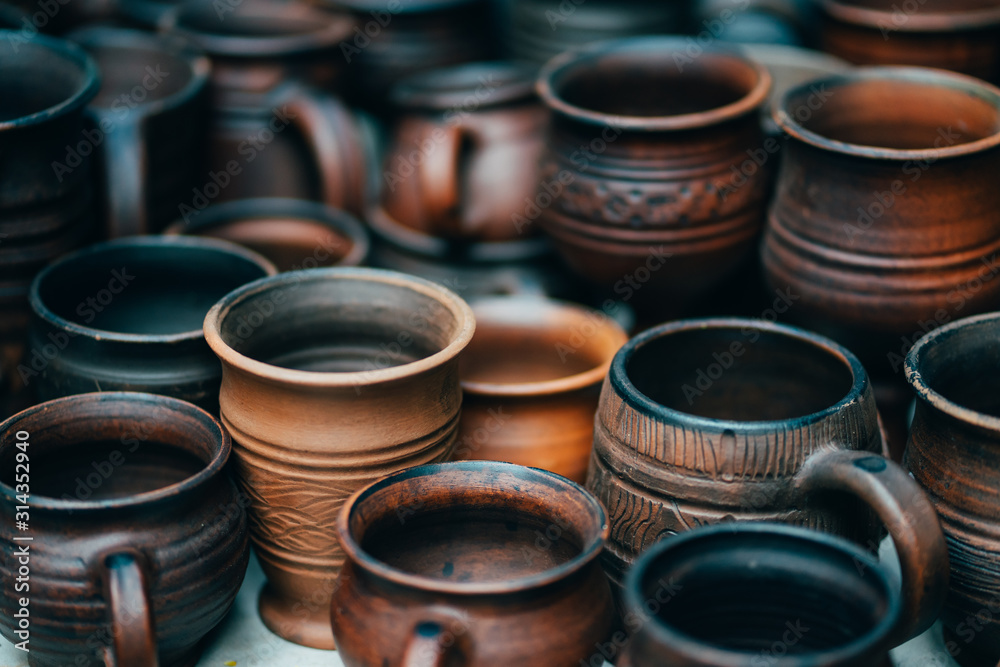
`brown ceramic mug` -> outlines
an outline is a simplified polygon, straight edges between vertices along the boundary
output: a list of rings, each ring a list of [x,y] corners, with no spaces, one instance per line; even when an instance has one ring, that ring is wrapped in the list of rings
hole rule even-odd
[[[472,301],[478,329],[460,363],[463,393],[462,415],[454,458],[505,461],[545,469],[583,484],[593,442],[594,416],[603,379],[617,350],[628,340],[620,326],[603,313],[567,303],[535,297],[500,297]]]
[[[388,664],[409,667],[494,667],[501,664],[534,667],[574,667],[590,658],[595,642],[603,641],[613,628],[613,607],[610,589],[597,560],[608,531],[604,510],[596,499],[576,484],[549,472],[499,462],[457,462],[411,468],[387,477],[352,496],[340,513],[336,530],[347,556],[332,603],[332,621],[340,656],[347,667],[380,667]]]
[[[280,274],[233,291],[216,304],[205,319],[205,340],[222,361],[221,418],[234,440],[235,466],[243,489],[250,498],[251,535],[268,581],[258,605],[265,625],[286,639],[317,648],[334,649],[329,617],[329,600],[343,556],[334,531],[336,515],[346,498],[357,489],[392,472],[415,465],[446,460],[456,439],[461,401],[457,358],[472,337],[475,321],[470,307],[453,293],[433,283],[399,273],[357,268],[320,268]]]

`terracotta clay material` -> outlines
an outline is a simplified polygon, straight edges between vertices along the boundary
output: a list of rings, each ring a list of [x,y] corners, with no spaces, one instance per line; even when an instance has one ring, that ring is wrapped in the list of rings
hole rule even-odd
[[[791,667],[892,667],[887,652],[909,636],[912,601],[900,596],[899,586],[872,555],[845,540],[796,527],[765,523],[732,525],[698,529],[659,544],[647,551],[630,572],[626,585],[626,620],[636,631],[618,667],[658,667],[664,664],[691,667],[747,667],[774,662]],[[944,538],[932,512],[916,532],[899,540],[901,548],[944,553]],[[947,559],[942,556],[941,569],[931,574],[941,579],[940,591],[947,586]],[[932,617],[940,606],[940,597],[927,610]]]
[[[748,319],[685,320],[656,327],[632,339],[616,355],[603,388],[595,426],[594,452],[586,486],[608,507],[612,531],[603,561],[613,583],[622,581],[623,573],[639,554],[661,539],[702,525],[730,521],[780,521],[842,535],[875,549],[884,532],[874,514],[900,538],[937,519],[927,498],[899,466],[887,460],[869,377],[856,357],[832,341],[797,328]],[[933,621],[934,601],[945,593],[936,576],[944,555],[916,549],[902,559],[907,601],[928,601],[914,606],[913,629],[926,629]]]
[[[904,463],[919,484],[925,489],[940,516],[951,556],[951,587],[941,619],[957,649],[953,656],[964,666],[994,666],[1000,659],[1000,616],[988,610],[996,608],[1000,591],[1000,563],[995,556],[1000,547],[1000,466],[997,455],[1000,434],[1000,314],[992,313],[955,321],[920,339],[906,358],[906,377],[916,394],[916,407]]]
[[[471,64],[421,73],[402,80],[393,90],[391,99],[399,114],[392,143],[383,172],[382,204],[387,214],[407,226],[434,236],[490,241],[508,241],[529,236],[533,230],[531,221],[525,218],[525,202],[533,199],[548,113],[533,91],[535,72],[531,68],[511,63],[496,62]]]
[[[177,237],[148,236],[128,238],[97,244],[61,258],[40,273],[32,284],[30,299],[34,315],[27,353],[16,371],[40,400],[95,391],[142,391],[182,398],[217,414],[221,367],[206,343],[200,325],[212,305],[226,293],[246,283],[276,273],[276,269],[262,257],[240,246],[220,240]]]
[[[1000,193],[993,176],[1000,168],[1000,89],[959,74],[915,68],[860,68],[789,91],[774,117],[788,137],[762,252],[767,277],[772,286],[800,296],[789,316],[833,337],[859,355],[872,375],[901,377],[903,358],[912,341],[931,328],[957,318],[996,307],[1000,294],[995,254],[1000,251]],[[825,102],[817,98],[814,87],[825,90]]]
[[[923,0],[903,6],[891,0],[817,0],[824,16],[821,39],[822,49],[859,65],[907,65],[947,69],[994,81],[1000,81],[1000,3],[995,0]]]
[[[593,443],[594,417],[601,385],[615,353],[628,340],[624,330],[604,313],[561,302],[531,297],[511,297],[476,300],[472,304],[478,329],[460,364],[463,393],[463,408],[454,458],[505,461],[551,471],[583,484]]]
[[[346,498],[360,487],[403,468],[447,459],[455,445],[461,401],[457,358],[474,334],[474,317],[468,305],[451,292],[432,283],[398,273],[365,269],[328,268],[289,272],[253,283],[229,294],[212,309],[205,321],[205,338],[224,364],[220,399],[222,420],[234,438],[236,467],[243,489],[251,499],[251,529],[258,556],[269,581],[260,598],[260,613],[266,626],[288,640],[319,648],[334,648],[328,609],[335,578],[344,558],[333,529],[336,515]]]
[[[736,47],[710,44],[696,60],[684,55],[688,42],[679,37],[647,37],[608,42],[558,56],[547,64],[539,76],[538,91],[554,115],[539,184],[537,221],[576,273],[609,289],[627,277],[643,284],[635,298],[662,313],[677,312],[683,304],[724,281],[748,259],[762,225],[769,183],[767,163],[737,183],[733,174],[747,158],[747,150],[765,149],[758,113],[766,102],[771,80],[766,68],[747,59]]]
[[[210,207],[184,220],[177,221],[164,231],[168,234],[181,234],[224,239],[254,250],[274,263],[281,272],[320,266],[355,266],[365,262],[370,246],[367,230],[351,215],[318,203],[292,199],[263,198],[236,201]]]
[[[380,667],[384,665],[478,667],[521,665],[528,667],[572,667],[589,663],[596,646],[607,639],[614,621],[610,589],[597,560],[607,534],[606,514],[598,501],[578,485],[545,471],[498,462],[458,462],[416,467],[389,476],[352,496],[339,515],[337,530],[348,557],[332,601],[332,620],[340,656],[347,667]]]
[[[44,403],[22,412],[0,424],[0,495],[12,511],[4,512],[0,527],[3,538],[0,578],[5,583],[0,600],[0,630],[7,641],[18,642],[16,614],[29,590],[14,592],[22,547],[27,549],[30,569],[30,663],[42,667],[60,667],[71,664],[119,665],[123,667],[194,667],[200,651],[199,641],[226,616],[243,581],[249,558],[248,524],[245,503],[225,468],[231,449],[229,436],[211,415],[181,400],[150,394],[109,392],[74,396]],[[28,532],[16,530],[14,508],[30,492]],[[14,541],[27,535],[31,541]]]

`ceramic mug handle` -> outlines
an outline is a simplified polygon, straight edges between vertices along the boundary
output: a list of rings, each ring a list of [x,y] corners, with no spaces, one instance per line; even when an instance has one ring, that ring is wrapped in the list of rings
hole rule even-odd
[[[817,492],[838,491],[852,494],[870,506],[883,522],[893,540],[900,561],[902,577],[902,613],[893,634],[897,643],[901,643],[925,631],[935,622],[948,590],[949,564],[946,544],[937,513],[927,496],[903,468],[887,458],[869,452],[838,449],[816,454],[808,459],[796,478],[796,486],[802,498]]]
[[[434,131],[442,130],[441,138],[433,140],[435,148],[425,154],[418,172],[426,225],[433,234],[451,237],[461,237],[468,231],[463,228],[461,192],[462,188],[461,175],[462,171],[461,156],[465,133],[462,128],[456,125],[435,126]]]
[[[405,650],[401,667],[443,667],[447,664],[454,664],[454,660],[449,660],[453,643],[448,647],[444,646],[443,639],[446,631],[440,624],[432,621],[427,621],[417,624],[410,637]]]
[[[115,238],[149,233],[146,199],[147,164],[146,147],[143,135],[144,115],[132,109],[125,118],[117,119],[93,113],[93,121],[97,127],[97,132],[103,133],[104,172],[107,205],[107,233],[109,238]],[[111,126],[107,132],[101,129],[102,122]]]
[[[154,621],[146,584],[146,574],[141,563],[133,554],[120,553],[107,556],[104,562],[106,598],[108,602],[112,624],[113,648],[105,650],[105,661],[109,667],[158,667],[155,639]]]

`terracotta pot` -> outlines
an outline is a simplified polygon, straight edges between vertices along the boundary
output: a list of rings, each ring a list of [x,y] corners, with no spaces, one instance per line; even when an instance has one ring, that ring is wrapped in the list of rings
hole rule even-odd
[[[159,232],[176,217],[179,205],[188,199],[192,188],[199,186],[200,151],[207,137],[209,59],[185,42],[172,37],[106,27],[95,27],[72,32],[69,37],[88,51],[95,60],[101,73],[101,90],[89,106],[96,138],[101,146],[103,220],[107,236],[112,237]]]
[[[679,37],[649,37],[600,44],[555,58],[541,72],[537,88],[554,115],[536,201],[539,210],[537,220],[574,271],[592,281],[660,309],[676,308],[726,280],[750,255],[762,223],[768,183],[766,162],[738,187],[732,186],[733,172],[754,148],[762,151],[763,137],[757,114],[766,101],[771,79],[766,69],[725,46],[711,44],[696,60],[686,56],[687,40]],[[627,277],[642,288],[637,290],[622,283]]]
[[[604,313],[565,303],[532,297],[485,298],[472,303],[478,330],[464,355],[461,366],[463,397],[462,415],[454,458],[504,461],[545,469],[583,484],[592,448],[594,420],[601,384],[615,353],[629,339],[621,327]]]
[[[7,92],[0,101],[0,274],[0,344],[21,348],[30,316],[27,296],[32,277],[50,261],[87,241],[93,233],[94,209],[90,152],[82,156],[75,148],[85,143],[85,105],[98,93],[99,79],[96,65],[86,53],[71,43],[38,35],[22,43],[20,32],[0,31],[0,90],[23,92],[16,95]],[[68,164],[71,150],[79,160]],[[8,357],[15,360],[19,354],[12,352]]]
[[[996,452],[1000,442],[1000,407],[997,390],[1000,367],[997,358],[996,342],[1000,327],[1000,314],[992,313],[955,321],[920,339],[906,358],[906,377],[918,397],[904,463],[918,483],[926,490],[941,518],[951,558],[951,589],[941,618],[957,650],[951,653],[962,665],[995,665],[1000,658],[1000,616],[993,610],[1000,606],[996,593],[1000,585],[1000,565],[995,556],[1000,544],[1000,466]]]
[[[626,586],[627,621],[638,629],[618,667],[649,667],[671,665],[690,667],[743,667],[777,663],[791,667],[891,667],[888,650],[908,638],[915,604],[913,582],[907,580],[901,596],[899,586],[875,557],[847,541],[800,528],[769,524],[702,528],[664,542],[648,550],[630,572]],[[926,603],[929,618],[940,609],[941,595],[947,586],[947,559],[943,537],[933,510],[915,524],[916,531],[896,541],[905,550],[936,553],[939,570],[919,574],[935,591]]]
[[[767,277],[773,287],[800,295],[790,316],[836,338],[860,356],[872,375],[901,377],[904,356],[915,338],[947,321],[995,307],[1000,295],[995,254],[1000,250],[1000,194],[993,176],[1000,167],[1000,89],[958,74],[913,68],[860,68],[789,91],[775,117],[788,137],[762,252]],[[825,103],[813,90],[824,90]]]
[[[332,603],[332,620],[340,656],[347,667],[407,665],[574,667],[589,657],[595,643],[603,640],[612,630],[613,610],[610,590],[597,560],[607,534],[606,514],[598,502],[581,487],[551,473],[506,463],[462,462],[416,467],[390,476],[353,495],[340,514],[336,529],[347,556]]]
[[[509,241],[530,235],[534,227],[524,216],[525,204],[533,199],[537,182],[537,171],[548,114],[533,92],[534,70],[505,62],[470,64],[413,75],[398,83],[390,97],[400,114],[382,176],[382,205],[387,214],[408,227],[434,236],[489,241]]]
[[[911,65],[952,70],[996,82],[1000,79],[1000,3],[995,0],[923,0],[897,3],[892,0],[818,0],[823,13],[822,49],[859,65]]]
[[[603,564],[614,584],[622,581],[623,572],[643,551],[661,539],[706,524],[735,520],[779,521],[843,535],[876,550],[883,531],[875,515],[898,534],[905,534],[930,506],[920,490],[896,464],[882,458],[885,448],[869,378],[857,358],[832,341],[793,327],[746,319],[685,320],[656,327],[632,339],[617,353],[603,388],[595,426],[594,452],[586,484],[610,511],[611,533]],[[904,578],[917,583],[920,571],[934,572],[933,554],[915,554],[903,558]],[[934,617],[922,616],[915,622],[926,629]]]
[[[274,263],[280,272],[320,266],[355,266],[365,262],[370,246],[367,230],[354,218],[345,212],[317,203],[294,199],[262,198],[237,201],[213,206],[185,220],[180,220],[168,227],[165,233],[193,235],[222,239],[236,243],[254,250]]]
[[[30,301],[34,316],[27,353],[16,371],[40,400],[95,391],[140,391],[171,396],[196,403],[217,414],[221,368],[205,341],[200,325],[212,305],[228,292],[244,284],[277,272],[265,258],[232,243],[209,239],[152,236],[126,238],[94,245],[62,258],[39,273],[31,287]]]
[[[333,531],[334,517],[347,497],[357,489],[392,472],[415,465],[444,460],[450,455],[456,438],[461,398],[457,357],[472,337],[475,322],[470,308],[454,294],[432,283],[393,272],[334,268],[285,273],[235,290],[216,305],[205,319],[205,336],[224,366],[220,398],[222,419],[235,441],[236,466],[243,489],[251,497],[251,533],[268,582],[258,605],[265,625],[285,639],[317,648],[334,648],[328,608],[334,580],[345,558]]]
[[[13,644],[27,639],[31,665],[51,667],[75,664],[121,665],[131,667],[193,667],[201,650],[198,642],[226,616],[242,583],[248,563],[249,547],[245,505],[225,468],[231,450],[230,438],[213,416],[181,400],[147,394],[110,392],[75,396],[48,402],[17,414],[0,425],[0,458],[3,462],[0,493],[9,507],[0,524],[3,541],[0,575],[5,583],[0,601],[0,632]],[[14,509],[30,491],[28,531],[16,530]],[[30,615],[30,631],[19,637],[16,613],[26,609]],[[28,586],[15,590],[14,582],[27,552]],[[31,607],[22,607],[26,595]]]
[[[243,0],[221,13],[211,3],[183,3],[163,20],[171,31],[192,41],[209,54],[213,65],[211,81],[214,117],[211,133],[207,170],[179,213],[183,216],[202,210],[210,203],[258,197],[283,197],[315,200],[355,213],[362,212],[365,198],[366,150],[360,128],[351,113],[330,91],[337,90],[345,60],[339,49],[340,41],[350,35],[354,24],[348,17],[319,9],[304,1]]]

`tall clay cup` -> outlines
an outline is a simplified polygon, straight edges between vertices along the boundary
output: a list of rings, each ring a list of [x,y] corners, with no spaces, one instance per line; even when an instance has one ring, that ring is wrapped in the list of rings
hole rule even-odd
[[[354,490],[403,468],[447,459],[455,443],[461,400],[457,358],[474,332],[474,317],[468,305],[453,293],[432,283],[398,273],[366,269],[331,268],[296,271],[257,281],[226,295],[205,318],[205,338],[223,363],[223,378],[220,399],[222,421],[233,436],[236,467],[243,488],[251,499],[251,536],[268,581],[258,604],[265,625],[287,640],[319,648],[334,648],[328,609],[337,573],[345,558],[336,538],[335,523],[340,506]]]
[[[1000,658],[1000,563],[995,556],[1000,549],[1000,376],[1000,314],[992,313],[959,320],[927,335],[912,348],[906,360],[906,377],[918,397],[904,463],[918,483],[925,489],[940,516],[951,556],[951,587],[942,616],[949,642],[955,645],[954,657],[965,666],[995,665]]]

